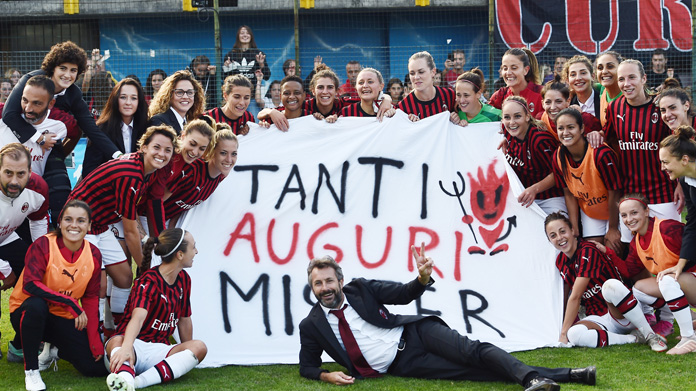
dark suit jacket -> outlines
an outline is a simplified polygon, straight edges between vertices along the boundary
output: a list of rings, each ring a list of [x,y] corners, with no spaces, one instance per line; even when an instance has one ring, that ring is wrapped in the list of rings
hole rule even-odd
[[[112,159],[112,155],[106,155],[105,153],[98,149],[90,142],[86,148],[83,162],[82,177],[84,178],[92,171],[100,165]],[[138,149],[137,143],[146,130],[145,126],[137,126],[134,122],[134,126],[131,138],[131,143],[130,150],[135,153]],[[124,139],[120,133],[114,137],[107,135],[120,151],[125,153]]]
[[[393,328],[416,322],[425,317],[420,315],[405,315],[391,314],[383,304],[407,304],[422,295],[426,288],[416,279],[406,284],[376,280],[368,280],[361,278],[352,281],[344,286],[343,290],[345,298],[361,317],[370,324],[383,328]],[[361,377],[354,368],[347,353],[341,346],[327,321],[325,313],[318,302],[299,326],[301,347],[299,358],[300,364],[300,374],[304,377],[311,379],[319,379],[321,373],[327,371],[320,368],[322,363],[321,354],[325,351],[338,363],[347,368],[353,377]],[[434,282],[431,277],[429,285]]]
[[[177,134],[181,134],[182,130],[181,126],[180,126],[175,114],[174,114],[170,108],[163,113],[158,114],[150,118],[150,122],[149,126],[153,126],[165,124],[171,126],[175,130]]]
[[[600,84],[593,84],[594,95],[593,97],[595,112],[596,113],[595,117],[599,119],[600,115],[599,116],[600,110],[601,101],[600,98],[600,88],[601,88]],[[578,100],[577,96],[574,95],[571,99],[570,105],[576,105],[580,106],[579,100]]]

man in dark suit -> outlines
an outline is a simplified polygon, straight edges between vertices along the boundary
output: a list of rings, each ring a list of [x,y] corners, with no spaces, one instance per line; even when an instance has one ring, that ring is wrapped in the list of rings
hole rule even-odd
[[[344,286],[342,269],[330,256],[312,260],[308,268],[309,285],[318,301],[300,325],[300,375],[310,379],[317,379],[339,385],[352,384],[355,378],[377,377],[387,373],[396,376],[423,378],[483,381],[512,381],[524,385],[527,391],[538,390],[559,390],[560,386],[555,382],[575,382],[594,385],[596,374],[595,366],[580,369],[532,367],[526,365],[496,346],[470,339],[449,328],[442,320],[434,316],[406,315],[391,314],[383,304],[407,304],[422,295],[426,288],[434,283],[431,277],[433,262],[431,258],[425,257],[424,244],[419,251],[413,246],[412,251],[418,267],[419,277],[407,284],[359,278]],[[324,350],[337,362],[347,368],[350,375],[340,372],[329,372],[321,368],[321,355]]]

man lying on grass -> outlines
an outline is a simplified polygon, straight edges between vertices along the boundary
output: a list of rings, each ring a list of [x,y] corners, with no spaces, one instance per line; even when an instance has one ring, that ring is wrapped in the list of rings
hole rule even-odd
[[[534,367],[526,365],[496,346],[469,339],[450,328],[436,316],[404,315],[391,314],[383,304],[407,304],[421,296],[427,287],[435,283],[431,278],[433,259],[426,257],[423,244],[419,252],[412,246],[412,252],[418,266],[419,277],[407,284],[359,278],[345,285],[341,267],[329,256],[311,260],[308,269],[309,283],[318,301],[308,315],[300,324],[300,375],[310,379],[318,379],[338,385],[352,384],[355,378],[379,377],[386,373],[396,376],[421,378],[484,381],[514,381],[524,386],[526,390],[560,390],[559,382],[573,382],[595,385],[597,369],[593,366],[579,369]],[[339,371],[329,372],[321,368],[321,355],[325,350],[335,361],[348,369],[349,375]]]

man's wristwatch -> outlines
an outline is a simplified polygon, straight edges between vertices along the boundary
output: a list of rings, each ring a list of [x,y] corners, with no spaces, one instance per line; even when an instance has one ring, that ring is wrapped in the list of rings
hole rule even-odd
[[[46,141],[46,138],[45,134],[42,134],[41,138],[42,137],[41,141],[38,141],[38,145],[41,146],[43,146],[44,145]]]

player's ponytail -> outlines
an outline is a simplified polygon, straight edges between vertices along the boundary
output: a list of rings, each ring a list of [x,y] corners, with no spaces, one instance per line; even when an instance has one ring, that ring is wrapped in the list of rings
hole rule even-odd
[[[143,247],[143,259],[140,269],[144,271],[148,270],[150,268],[153,249],[155,254],[160,256],[163,264],[170,263],[178,251],[187,251],[188,243],[185,239],[186,231],[180,228],[173,228],[162,231],[158,237],[149,237],[146,241]]]
[[[681,125],[676,129],[675,133],[662,140],[660,144],[660,148],[667,150],[671,156],[679,158],[686,155],[691,162],[696,161],[696,141],[694,141],[694,136],[696,136],[696,131],[691,126]]]

